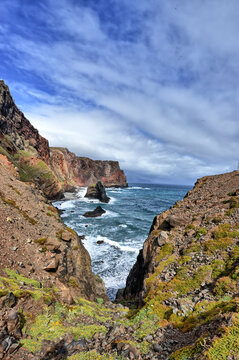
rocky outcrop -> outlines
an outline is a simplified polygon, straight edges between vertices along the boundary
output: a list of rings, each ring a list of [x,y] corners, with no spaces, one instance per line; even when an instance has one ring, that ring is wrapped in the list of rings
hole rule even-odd
[[[99,179],[105,187],[126,187],[128,186],[125,174],[124,174],[123,170],[121,170],[117,161],[109,161],[93,160],[86,157],[80,157],[71,152],[65,148],[50,148],[51,160],[51,165],[54,172],[57,176],[64,184],[65,189],[70,189],[75,186],[87,186],[96,183]]]
[[[38,132],[25,117],[15,104],[8,88],[4,81],[0,80],[0,153],[7,156],[10,161],[19,169],[19,173],[21,181],[33,182],[41,189],[48,198],[53,199],[60,199],[65,191],[71,191],[77,186],[86,186],[101,180],[107,186],[127,186],[126,178],[123,171],[119,167],[118,162],[110,161],[95,161],[88,158],[78,157],[74,154],[63,148],[55,148],[51,149],[51,158],[48,142],[45,138],[41,136]]]
[[[87,191],[85,195],[85,197],[92,199],[97,199],[102,202],[108,203],[110,200],[110,199],[106,194],[105,188],[103,185],[99,180],[96,184],[88,186]]]
[[[8,135],[11,139],[17,148],[21,150],[26,150],[31,152],[34,152],[36,156],[42,159],[46,164],[50,164],[50,155],[48,141],[38,133],[38,132],[25,117],[15,104],[8,87],[4,82],[5,81],[0,80],[0,130],[4,135]]]
[[[84,217],[97,217],[101,216],[105,213],[107,212],[100,206],[99,206],[97,207],[96,208],[96,209],[92,211],[89,211],[83,214]]]
[[[62,222],[57,211],[45,197],[42,192],[37,189],[35,185],[22,182],[18,178],[18,174],[13,165],[9,162],[5,156],[0,155],[0,242],[1,252],[0,275],[4,275],[7,268],[13,270],[26,276],[31,276],[33,279],[42,283],[47,283],[50,287],[55,286],[60,290],[61,296],[70,303],[75,296],[83,296],[92,300],[97,297],[95,278],[91,269],[91,261],[88,253],[77,234],[71,229],[65,226]]]
[[[230,173],[202,178],[197,181],[193,190],[189,191],[183,200],[179,201],[170,209],[156,216],[148,236],[134,266],[127,279],[126,288],[118,293],[118,298],[134,302],[160,316],[161,321],[166,325],[162,331],[162,338],[154,348],[162,354],[160,358],[165,359],[171,354],[170,359],[181,359],[184,355],[191,359],[229,359],[228,355],[237,354],[238,348],[234,349],[234,343],[236,336],[232,335],[233,331],[238,331],[238,303],[239,239],[239,171]],[[228,349],[222,346],[226,345],[228,333],[232,342]],[[175,341],[166,346],[167,340],[171,338],[171,332]],[[223,326],[225,331],[219,334]]]

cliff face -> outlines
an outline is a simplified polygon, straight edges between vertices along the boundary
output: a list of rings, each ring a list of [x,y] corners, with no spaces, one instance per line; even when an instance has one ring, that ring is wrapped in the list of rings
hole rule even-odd
[[[48,283],[48,287],[55,286],[60,289],[61,295],[66,302],[71,302],[72,297],[79,296],[94,300],[97,293],[95,279],[91,269],[91,261],[88,253],[82,244],[80,239],[72,229],[66,227],[61,220],[56,209],[46,199],[42,193],[35,186],[19,181],[17,172],[11,163],[4,156],[0,155],[0,245],[1,249],[0,270],[0,275],[4,276],[6,268],[17,271],[26,276],[30,276],[38,281]]]
[[[25,117],[23,113],[18,109],[13,100],[8,87],[1,79],[0,82],[0,129],[2,133],[9,136],[15,145],[17,147],[21,150],[28,150],[32,151],[34,147],[36,154],[47,164],[51,163],[50,162],[50,157],[48,141],[38,133],[38,132]]]
[[[193,190],[189,192],[183,200],[179,201],[170,209],[155,217],[150,233],[127,280],[126,288],[119,293],[119,297],[136,302],[160,317],[164,328],[162,332],[163,337],[159,344],[162,351],[162,358],[168,358],[166,353],[172,353],[170,359],[230,359],[236,359],[239,352],[239,348],[236,342],[239,332],[239,306],[238,289],[239,281],[239,172],[235,171],[227,174],[205,177],[198,180]],[[166,348],[167,343],[172,336],[176,340],[175,344],[168,343],[170,350]]]
[[[69,191],[73,189],[77,186],[85,186],[95,183],[100,179],[105,186],[127,186],[126,178],[123,171],[119,167],[118,162],[110,161],[94,161],[88,158],[78,157],[74,154],[63,148],[55,148],[51,149],[51,158],[48,142],[45,138],[41,136],[38,132],[25,117],[23,113],[17,108],[6,84],[0,79],[0,153],[7,156],[10,161],[19,169],[20,179],[24,181],[33,182],[41,189],[48,198],[55,199],[61,198],[64,191]]]
[[[128,186],[124,172],[120,169],[118,161],[106,161],[94,160],[84,157],[79,157],[65,148],[50,148],[51,165],[53,170],[55,174],[57,174],[58,178],[62,180],[66,189],[70,188],[73,186],[87,186],[95,183],[100,180],[104,186],[110,187],[111,186],[124,187]]]

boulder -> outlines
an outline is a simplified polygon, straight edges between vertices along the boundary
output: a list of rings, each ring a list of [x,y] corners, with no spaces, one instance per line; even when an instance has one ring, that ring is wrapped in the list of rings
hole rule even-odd
[[[102,202],[108,203],[110,200],[110,199],[106,194],[105,188],[101,182],[102,181],[98,181],[96,184],[88,186],[86,195],[85,196],[85,197],[93,199],[97,199],[101,201]]]
[[[105,213],[107,212],[100,206],[98,206],[95,210],[86,212],[86,213],[82,215],[85,217],[98,217],[104,214]]]

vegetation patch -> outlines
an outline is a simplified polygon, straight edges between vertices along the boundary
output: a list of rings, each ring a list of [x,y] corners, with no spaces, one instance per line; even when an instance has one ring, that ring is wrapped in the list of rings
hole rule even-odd
[[[47,243],[47,238],[45,237],[43,237],[41,238],[36,239],[35,238],[34,243],[41,245],[43,245]]]
[[[206,359],[213,360],[227,360],[228,358],[232,358],[234,355],[238,357],[239,351],[239,314],[235,314],[232,321],[232,326],[228,327],[224,327],[222,330],[222,336],[214,340],[210,348],[206,353]]]

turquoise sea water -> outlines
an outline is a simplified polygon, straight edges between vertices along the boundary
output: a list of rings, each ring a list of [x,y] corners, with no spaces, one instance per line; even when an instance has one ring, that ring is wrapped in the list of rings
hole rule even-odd
[[[74,200],[67,200],[55,202],[55,206],[64,211],[61,216],[65,223],[72,228],[80,235],[85,235],[84,245],[89,252],[92,260],[93,271],[103,278],[106,284],[108,296],[113,300],[118,289],[124,287],[127,275],[135,262],[139,251],[142,247],[151,227],[154,216],[167,209],[171,206],[178,200],[182,199],[191,188],[187,186],[144,184],[130,184],[129,188],[115,189],[117,188],[106,189],[108,195],[111,199],[108,204],[101,203],[97,200],[91,200],[84,198],[86,192],[86,188],[80,188]],[[94,210],[99,204],[107,211],[103,216],[96,218],[86,218],[82,216],[85,212]],[[104,241],[100,244],[96,241]]]

